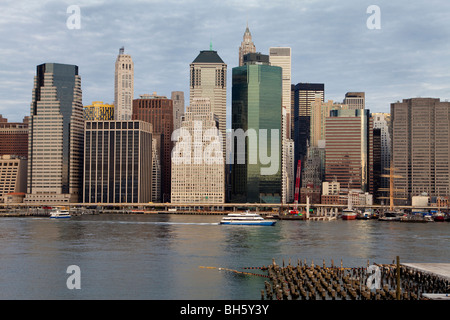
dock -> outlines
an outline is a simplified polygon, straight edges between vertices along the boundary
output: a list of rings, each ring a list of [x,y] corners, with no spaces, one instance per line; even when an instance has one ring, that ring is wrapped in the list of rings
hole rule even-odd
[[[298,261],[296,265],[291,265],[290,258],[287,267],[283,262],[281,267],[274,261],[265,269],[268,273],[268,279],[265,283],[265,290],[261,290],[261,299],[292,300],[450,300],[450,263],[399,263],[399,256],[396,263],[388,264],[380,264],[372,263],[369,267],[369,260],[367,266],[351,267],[343,267],[343,263],[336,266],[332,260],[331,266],[326,266],[324,260],[322,265]]]

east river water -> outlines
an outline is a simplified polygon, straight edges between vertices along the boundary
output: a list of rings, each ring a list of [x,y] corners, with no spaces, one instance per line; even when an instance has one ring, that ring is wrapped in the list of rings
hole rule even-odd
[[[345,267],[365,267],[368,263],[392,263],[398,255],[401,262],[450,262],[450,222],[417,223],[385,222],[375,220],[337,221],[278,221],[275,226],[224,226],[218,224],[222,216],[186,215],[145,215],[101,214],[75,216],[69,219],[29,218],[0,218],[0,299],[83,299],[220,300],[226,299],[235,300],[259,299],[266,278],[235,273],[222,269],[229,269],[264,274],[258,270],[247,270],[243,268],[267,266],[274,259],[279,264],[291,262],[296,265],[298,260],[330,265],[332,259],[337,266],[342,262]],[[80,289],[69,289],[67,284],[69,277],[76,274],[66,269],[70,266],[78,266],[77,279]]]

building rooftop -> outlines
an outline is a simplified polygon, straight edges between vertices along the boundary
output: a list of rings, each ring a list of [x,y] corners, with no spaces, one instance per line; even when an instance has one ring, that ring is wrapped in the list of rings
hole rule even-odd
[[[197,56],[193,62],[194,63],[224,63],[224,62],[217,53],[217,51],[209,50],[202,50],[204,51],[200,51],[199,55]]]

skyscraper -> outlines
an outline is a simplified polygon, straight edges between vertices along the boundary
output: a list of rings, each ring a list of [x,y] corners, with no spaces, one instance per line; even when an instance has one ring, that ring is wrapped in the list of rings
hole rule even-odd
[[[213,51],[212,48],[209,50],[200,51],[199,55],[194,60],[190,65],[190,104],[192,104],[195,98],[210,98],[211,109],[219,124],[219,130],[222,136],[223,152],[224,158],[226,154],[226,100],[227,66],[217,53],[217,51]]]
[[[269,58],[271,66],[278,66],[282,68],[282,106],[286,108],[286,116],[288,120],[284,129],[283,136],[286,139],[290,139],[290,135],[291,131],[290,124],[291,97],[291,47],[270,47],[269,50]]]
[[[450,168],[449,164],[450,154],[450,102],[442,102],[438,99],[432,98],[412,98],[391,104],[391,123],[392,159],[391,166],[395,169],[394,173],[402,178],[394,178],[394,188],[400,190],[405,190],[396,192],[395,197],[404,198],[411,200],[412,196],[417,196],[424,192],[431,196],[448,196],[450,192]]]
[[[215,119],[211,110],[209,98],[196,98],[191,105],[187,107],[184,120],[181,127],[172,155],[172,170],[171,203],[200,203],[221,204],[225,202],[225,170],[223,154]]]
[[[232,168],[231,179],[232,183],[231,202],[243,202],[280,203],[282,190],[281,161],[281,144],[282,110],[281,106],[282,94],[282,68],[268,64],[265,59],[258,59],[254,61],[248,61],[244,66],[233,68],[232,73],[232,140]]]
[[[390,125],[390,113],[372,113],[373,121],[373,127],[380,130],[380,144],[381,151],[380,158],[380,175],[388,175],[390,166],[391,154],[391,150]],[[379,180],[379,188],[389,188],[389,178],[381,176]],[[379,192],[384,196],[389,196],[389,192]]]
[[[244,55],[248,54],[249,53],[254,53],[256,52],[256,48],[252,40],[252,38],[247,22],[247,26],[243,36],[243,42],[242,40],[241,45],[239,48],[239,66],[243,66],[244,65],[244,61],[243,59]]]
[[[116,121],[86,121],[85,126],[83,203],[146,203],[152,200],[152,124],[142,121]]]
[[[295,142],[295,158],[294,162],[296,166],[299,160],[305,160],[308,150],[308,145],[311,145],[311,115],[312,103],[316,101],[323,102],[325,94],[324,91],[324,84],[318,83],[297,83],[293,89],[294,103],[294,133],[293,138]]]
[[[119,50],[119,54],[116,60],[115,67],[115,86],[114,101],[115,113],[114,120],[131,120],[132,116],[132,108],[134,96],[134,64],[130,55],[124,53],[124,49],[123,47]]]
[[[369,110],[356,109],[356,110],[342,110],[330,110],[330,116],[325,119],[325,180],[329,182],[334,181],[340,182],[341,188],[359,189],[365,192],[373,192],[372,178],[373,174],[373,124]]]
[[[83,142],[84,125],[82,100],[81,81],[78,72],[78,67],[73,65],[50,63],[37,66],[30,111],[28,155],[28,180],[26,202],[78,202],[81,195]]]
[[[161,134],[161,148],[160,152],[161,170],[161,201],[166,202],[170,202],[171,184],[171,153],[173,148],[173,144],[171,137],[174,130],[173,127],[173,101],[165,96],[159,96],[154,93],[151,95],[147,94],[141,95],[139,99],[133,99],[133,120],[140,120],[148,122],[153,125],[153,134]]]
[[[171,94],[171,98],[173,102],[173,115],[174,119],[173,122],[174,126],[174,130],[180,128],[182,119],[185,111],[185,107],[184,92],[182,91],[173,91]]]

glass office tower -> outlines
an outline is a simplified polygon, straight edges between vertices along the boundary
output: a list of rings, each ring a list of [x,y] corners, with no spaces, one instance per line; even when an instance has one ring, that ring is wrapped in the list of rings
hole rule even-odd
[[[81,80],[78,74],[78,67],[74,65],[51,63],[46,63],[37,66],[37,71],[35,76],[29,123],[29,140],[28,187],[25,202],[78,202],[81,194],[81,183],[84,121],[82,101]]]
[[[232,181],[231,202],[254,203],[277,203],[281,202],[282,181],[281,176],[281,129],[282,123],[281,119],[282,111],[281,105],[282,95],[282,68],[269,65],[268,56],[257,53],[250,53],[244,57],[245,65],[232,69],[232,170],[231,177]],[[266,168],[276,166],[275,170],[266,171]],[[269,162],[266,158],[266,156],[270,158]]]

